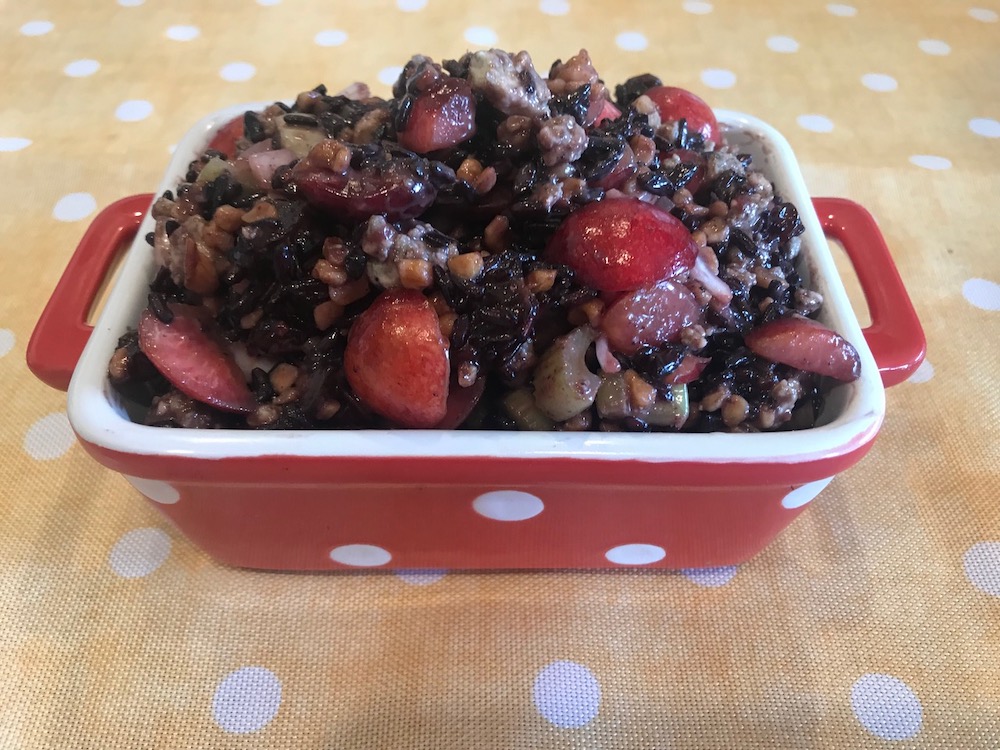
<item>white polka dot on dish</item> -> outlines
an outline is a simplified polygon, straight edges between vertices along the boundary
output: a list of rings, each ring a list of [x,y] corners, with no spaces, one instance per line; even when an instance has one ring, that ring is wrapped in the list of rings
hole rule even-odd
[[[54,29],[54,24],[46,20],[33,20],[22,25],[19,30],[19,33],[24,36],[39,36],[47,34]]]
[[[241,82],[249,80],[256,74],[256,67],[249,63],[240,61],[226,64],[220,69],[219,74],[223,80],[231,82]]]
[[[337,29],[330,29],[318,32],[314,37],[314,43],[320,46],[327,47],[331,47],[343,45],[348,40],[348,35],[345,31]]]
[[[391,559],[391,554],[382,547],[366,544],[350,544],[336,547],[329,554],[330,559],[338,563],[354,567],[377,567],[387,564]]]
[[[968,122],[969,129],[974,133],[981,136],[991,138],[1000,138],[1000,121],[988,118],[974,118]]]
[[[888,92],[896,90],[899,87],[897,81],[889,75],[877,73],[867,73],[860,78],[863,85],[870,90],[878,92]]]
[[[171,544],[169,536],[161,529],[151,527],[132,530],[122,535],[113,547],[109,555],[109,566],[119,576],[130,579],[148,576],[162,566],[170,554]]]
[[[377,76],[378,80],[383,84],[392,86],[395,83],[402,71],[402,67],[393,66],[381,69]]]
[[[646,49],[648,45],[648,40],[642,33],[633,31],[618,33],[615,40],[618,47],[623,50],[628,51],[641,51]]]
[[[826,6],[827,11],[834,16],[843,17],[852,17],[857,15],[857,8],[853,6],[845,4],[833,3]]]
[[[410,585],[419,586],[426,586],[440,581],[446,574],[446,570],[435,570],[429,569],[423,570],[419,569],[397,570],[396,575],[402,580]]]
[[[13,348],[15,344],[15,335],[12,330],[4,328],[0,328],[0,357],[6,356]]]
[[[116,119],[125,122],[136,122],[145,119],[151,115],[154,109],[151,102],[144,100],[128,100],[123,102],[116,108],[115,115]]]
[[[812,132],[821,133],[828,133],[833,131],[834,127],[834,123],[828,118],[822,115],[816,114],[805,114],[797,117],[797,124],[804,129]]]
[[[907,382],[918,384],[924,383],[929,381],[934,377],[935,371],[933,364],[929,360],[925,359],[911,375],[907,380]]]
[[[550,723],[560,728],[579,728],[591,722],[598,715],[601,699],[601,687],[593,673],[585,666],[576,662],[560,660],[548,664],[539,671],[535,678],[532,691],[532,700],[539,713]]]
[[[725,89],[732,88],[736,82],[736,75],[731,71],[724,69],[707,69],[702,71],[700,76],[701,80],[706,86],[716,89]]]
[[[937,171],[951,169],[952,163],[949,159],[940,156],[923,154],[921,155],[913,155],[909,157],[909,162],[914,165],[924,169]]]
[[[423,10],[427,5],[428,0],[396,0],[396,4],[399,9],[405,12],[417,12]]]
[[[781,506],[787,509],[795,509],[803,506],[813,501],[832,481],[833,476],[805,484],[791,491],[781,500]]]
[[[791,36],[773,36],[768,38],[766,43],[768,48],[772,51],[780,53],[792,53],[797,52],[800,46],[798,42]]]
[[[0,137],[0,152],[14,152],[22,150],[28,147],[32,142],[30,139],[18,137]]]
[[[680,571],[686,578],[697,585],[709,588],[715,588],[724,586],[732,580],[736,575],[738,571],[738,566],[724,566],[722,567],[695,569],[687,569]]]
[[[543,14],[554,16],[563,16],[569,14],[571,8],[568,0],[540,0],[539,9]]]
[[[976,8],[968,9],[968,15],[975,20],[988,23],[992,23],[997,22],[1000,17],[997,12],[990,9],[981,8]]]
[[[544,509],[544,504],[541,499],[529,493],[519,491],[502,490],[485,493],[475,498],[472,504],[474,511],[480,515],[493,520],[510,522],[527,520],[541,513]]]
[[[214,721],[225,732],[235,734],[246,734],[259,731],[274,719],[280,707],[282,696],[282,686],[278,677],[270,670],[260,666],[247,666],[235,670],[226,675],[216,688],[212,702],[212,713]]]
[[[684,11],[692,14],[701,15],[709,14],[714,10],[712,3],[699,0],[687,0],[683,3],[682,7]]]
[[[664,559],[666,552],[662,547],[656,545],[641,543],[634,543],[617,546],[610,549],[604,555],[609,562],[620,565],[648,565]]]
[[[192,25],[174,25],[167,28],[164,34],[169,40],[185,42],[196,39],[200,34],[200,29]]]
[[[987,279],[973,278],[964,282],[962,286],[962,293],[967,302],[978,308],[989,311],[1000,311],[1000,284]]]
[[[927,54],[937,56],[945,56],[951,53],[951,46],[942,40],[928,39],[918,41],[918,46],[920,50]]]
[[[879,738],[889,740],[899,740],[911,738],[919,732],[922,722],[922,706],[917,696],[907,684],[897,678],[890,675],[875,673],[862,675],[852,686],[850,699],[853,713],[865,729]]]
[[[126,480],[137,490],[143,495],[149,499],[155,502],[166,505],[175,504],[180,500],[180,493],[175,487],[168,483],[163,481],[137,477],[127,475],[123,475]]]
[[[974,545],[966,552],[963,558],[963,568],[966,576],[970,583],[982,592],[993,596],[1000,597],[1000,542],[981,542]]]
[[[99,70],[101,66],[98,61],[91,59],[81,59],[69,63],[63,69],[63,73],[70,77],[79,78],[91,76]]]
[[[498,40],[498,36],[494,30],[485,26],[473,26],[466,29],[464,33],[464,38],[469,44],[486,47],[490,47],[497,44]]]
[[[85,192],[69,193],[60,198],[53,207],[52,216],[57,220],[65,222],[73,222],[87,217],[96,210],[96,201],[91,194]]]

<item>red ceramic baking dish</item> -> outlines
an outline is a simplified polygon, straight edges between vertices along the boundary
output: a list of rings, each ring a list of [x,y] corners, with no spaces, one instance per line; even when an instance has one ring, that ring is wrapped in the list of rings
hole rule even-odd
[[[104,466],[121,473],[194,543],[224,564],[260,569],[317,570],[370,568],[463,569],[651,567],[677,569],[739,564],[762,550],[838,474],[858,462],[871,447],[885,415],[884,387],[903,381],[923,359],[923,333],[875,220],[861,207],[844,199],[810,199],[788,142],[769,125],[746,115],[719,111],[718,118],[730,143],[753,156],[754,162],[799,209],[805,228],[802,254],[805,274],[826,300],[820,320],[855,344],[861,357],[862,377],[832,390],[817,426],[806,430],[753,434],[671,434],[398,430],[289,431],[188,430],[146,426],[131,422],[107,378],[107,365],[119,337],[137,322],[156,268],[151,251],[141,237],[154,226],[147,214],[152,195],[131,196],[104,209],[87,231],[37,325],[28,350],[29,366],[42,381],[68,391],[68,417],[83,447]],[[173,188],[213,133],[252,105],[225,109],[201,121],[179,145],[158,192]],[[869,304],[872,326],[861,330],[835,266],[823,232],[844,244]],[[120,246],[134,237],[99,320],[91,331],[85,317]]]

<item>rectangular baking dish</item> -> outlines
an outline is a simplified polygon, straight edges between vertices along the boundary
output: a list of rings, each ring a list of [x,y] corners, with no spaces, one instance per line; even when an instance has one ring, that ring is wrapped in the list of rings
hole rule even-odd
[[[820,320],[855,344],[862,360],[862,378],[831,391],[817,427],[794,432],[755,434],[669,434],[394,430],[294,431],[179,430],[131,423],[106,377],[107,365],[120,335],[136,324],[156,268],[144,235],[154,227],[148,213],[152,195],[132,196],[111,205],[93,221],[40,319],[28,348],[28,365],[45,383],[68,390],[68,418],[84,449],[103,465],[122,474],[193,542],[222,563],[249,568],[302,571],[367,568],[463,569],[652,567],[678,569],[732,565],[746,561],[773,540],[836,475],[852,466],[870,449],[885,416],[884,386],[903,381],[923,359],[923,333],[876,223],[861,206],[841,199],[810,199],[789,144],[775,129],[748,115],[721,111],[716,114],[729,142],[752,157],[783,197],[797,205],[805,228],[802,255],[804,273],[826,300]],[[254,104],[224,109],[198,123],[180,142],[156,194],[173,188],[213,134]],[[843,243],[857,271],[874,323],[863,332],[849,303],[823,231]],[[92,331],[83,321],[120,243],[135,235],[106,304]]]

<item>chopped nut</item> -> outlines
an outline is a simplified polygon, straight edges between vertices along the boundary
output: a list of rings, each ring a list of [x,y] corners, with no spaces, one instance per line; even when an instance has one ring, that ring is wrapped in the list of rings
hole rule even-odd
[[[464,280],[471,280],[477,277],[482,273],[484,266],[482,255],[476,252],[471,252],[453,256],[447,261],[447,265],[450,272],[455,276]]]
[[[328,420],[337,414],[341,408],[340,402],[336,400],[330,399],[321,402],[316,411],[316,418],[319,420]]]
[[[628,393],[629,401],[630,405],[634,411],[642,411],[652,406],[656,399],[656,391],[654,387],[643,379],[636,371],[630,369],[624,372],[624,377]]]
[[[578,414],[563,422],[558,426],[565,431],[585,431],[591,429],[592,419],[591,410],[586,410]]]
[[[447,341],[449,340],[453,331],[455,323],[458,317],[456,313],[450,311],[444,313],[439,316],[439,324],[443,338]]]
[[[262,308],[258,308],[240,318],[240,325],[241,329],[248,330],[255,327],[259,322],[263,316],[264,312]]]
[[[337,287],[331,287],[329,292],[331,300],[345,307],[349,304],[363,298],[369,291],[369,286],[367,278],[363,277],[356,280]]]
[[[528,273],[526,280],[526,287],[533,293],[537,294],[547,292],[553,287],[557,274],[556,269],[536,269]]]
[[[349,279],[346,270],[342,267],[337,266],[325,259],[320,259],[316,262],[311,275],[328,286],[340,286],[346,283]]]
[[[243,211],[231,205],[223,205],[215,210],[213,217],[213,222],[223,230],[231,233],[235,232],[240,228]]]
[[[495,168],[491,166],[482,171],[472,184],[474,189],[478,194],[483,195],[491,191],[495,186],[497,182],[497,174]]]
[[[271,370],[269,376],[270,382],[275,391],[279,393],[283,393],[291,388],[295,383],[298,378],[298,368],[291,364],[287,363],[280,363]]]
[[[734,427],[742,423],[747,418],[749,411],[749,404],[744,398],[736,394],[727,397],[721,408],[722,417],[725,424],[730,427]]]
[[[499,252],[503,250],[505,246],[505,241],[509,228],[509,219],[502,215],[496,215],[491,221],[484,230],[483,241],[486,247],[495,252]]]
[[[348,250],[345,246],[342,239],[335,237],[328,237],[324,242],[322,251],[325,259],[335,266],[342,266],[344,263],[348,254]]]
[[[299,389],[296,387],[292,387],[279,394],[271,401],[274,405],[284,405],[298,400],[299,396]]]
[[[331,300],[326,302],[321,303],[314,308],[314,320],[318,329],[322,331],[326,330],[342,316],[344,307]]]
[[[597,328],[602,318],[605,304],[602,300],[596,298],[587,301],[580,306],[585,316],[587,321],[592,327]]]
[[[261,201],[257,202],[251,209],[242,215],[241,220],[247,224],[255,222],[264,219],[276,219],[278,216],[277,210],[273,204],[267,201]]]
[[[256,409],[254,413],[250,414],[247,418],[247,424],[251,427],[261,427],[275,422],[280,417],[280,411],[278,407],[272,404],[263,404]]]
[[[125,347],[117,348],[112,356],[108,371],[110,379],[114,382],[122,383],[127,379],[128,373],[128,353]]]
[[[409,289],[425,289],[433,284],[433,266],[429,261],[421,259],[400,259],[396,261],[400,282],[403,287]]]
[[[464,160],[456,171],[456,175],[459,180],[464,180],[472,185],[483,171],[483,165],[475,158],[469,157]]]
[[[233,235],[223,229],[213,221],[207,223],[202,231],[202,239],[206,246],[211,249],[217,251],[227,251],[233,247],[234,241]]]
[[[469,362],[463,362],[459,367],[457,373],[457,381],[460,387],[470,387],[477,381],[479,369],[478,366]]]
[[[707,394],[700,400],[700,407],[703,412],[713,412],[719,410],[724,402],[730,394],[728,388],[723,385],[721,385]]]

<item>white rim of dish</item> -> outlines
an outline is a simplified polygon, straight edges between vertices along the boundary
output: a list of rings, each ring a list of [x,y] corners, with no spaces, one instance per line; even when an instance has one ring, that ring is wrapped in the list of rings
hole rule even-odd
[[[879,371],[852,309],[790,145],[778,131],[754,116],[718,109],[717,118],[729,136],[755,155],[755,163],[775,184],[783,198],[797,206],[804,225],[802,257],[815,277],[811,284],[823,294],[825,302],[821,319],[852,342],[860,353],[862,374],[856,382],[838,386],[828,397],[828,409],[838,409],[837,416],[826,424],[801,431],[747,434],[456,431],[438,430],[184,430],[145,426],[130,422],[106,379],[107,365],[120,335],[135,325],[155,269],[151,251],[143,238],[155,224],[147,214],[125,258],[118,277],[77,366],[68,391],[68,414],[72,427],[83,441],[124,454],[181,456],[216,459],[271,455],[295,457],[532,458],[566,458],[596,461],[633,460],[656,463],[691,462],[720,463],[795,463],[843,454],[873,439],[884,417],[885,397]],[[247,109],[260,109],[270,102],[227,107],[199,121],[180,141],[156,195],[172,189],[214,132]]]

